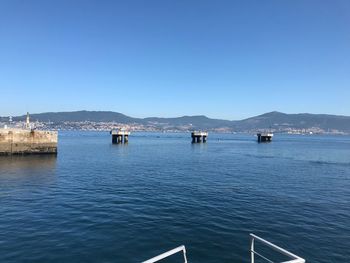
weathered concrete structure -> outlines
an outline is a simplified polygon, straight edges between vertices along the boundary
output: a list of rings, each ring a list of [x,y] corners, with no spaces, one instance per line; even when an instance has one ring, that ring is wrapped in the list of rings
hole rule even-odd
[[[57,132],[49,131],[44,131],[21,129],[0,129],[0,155],[29,154],[57,154],[57,148],[58,136]]]
[[[205,143],[207,139],[208,133],[208,132],[197,131],[193,131],[191,134],[192,139],[192,143],[198,143],[202,142]]]
[[[130,132],[122,130],[111,130],[110,134],[112,135],[112,143],[115,144],[124,143],[128,143],[128,137],[130,134]]]
[[[272,133],[268,133],[262,134],[264,133],[258,133],[257,135],[259,144],[261,142],[271,142],[272,140],[273,135]]]

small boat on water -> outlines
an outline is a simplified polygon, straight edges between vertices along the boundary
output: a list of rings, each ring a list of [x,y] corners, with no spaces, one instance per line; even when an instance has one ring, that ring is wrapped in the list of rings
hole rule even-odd
[[[266,262],[277,262],[270,259],[258,252],[255,247],[256,243],[260,242],[259,243],[266,246],[275,251],[285,256],[287,260],[279,261],[281,263],[305,263],[304,259],[278,246],[264,239],[253,234],[250,234],[250,243],[251,263],[255,263],[255,256],[262,259]],[[183,245],[151,258],[141,263],[152,263],[160,261],[177,253],[183,252],[184,263],[187,263],[186,250],[185,246]]]

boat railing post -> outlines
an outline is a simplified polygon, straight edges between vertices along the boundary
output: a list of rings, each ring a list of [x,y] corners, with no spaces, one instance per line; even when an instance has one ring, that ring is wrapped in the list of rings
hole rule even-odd
[[[251,243],[250,245],[251,259],[251,263],[254,263],[254,258],[255,260],[254,256],[255,258],[254,249],[254,238],[255,237],[251,236],[251,241],[250,239]]]
[[[186,250],[186,249],[184,245],[183,249],[184,263],[187,263]]]

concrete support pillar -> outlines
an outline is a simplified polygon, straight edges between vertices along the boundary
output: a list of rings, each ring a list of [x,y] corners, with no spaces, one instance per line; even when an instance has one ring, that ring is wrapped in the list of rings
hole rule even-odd
[[[112,142],[113,144],[128,143],[128,135],[112,135]]]

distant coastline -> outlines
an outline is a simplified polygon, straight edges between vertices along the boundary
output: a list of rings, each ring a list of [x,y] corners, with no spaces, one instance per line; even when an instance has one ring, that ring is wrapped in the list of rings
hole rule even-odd
[[[31,114],[31,119],[37,129],[48,130],[76,130],[99,131],[107,131],[117,128],[124,128],[133,131],[158,132],[187,132],[193,130],[206,130],[211,132],[226,133],[254,133],[257,131],[268,131],[276,133],[299,134],[335,134],[346,135],[350,134],[350,117],[345,116],[318,114],[287,114],[279,112],[271,112],[242,120],[234,121],[216,119],[212,119],[205,116],[186,116],[174,118],[133,118],[117,112],[103,111],[77,111],[73,112],[58,112]],[[16,127],[22,127],[25,122],[25,115],[12,117],[11,123],[8,117],[0,117],[0,128],[6,125]]]

